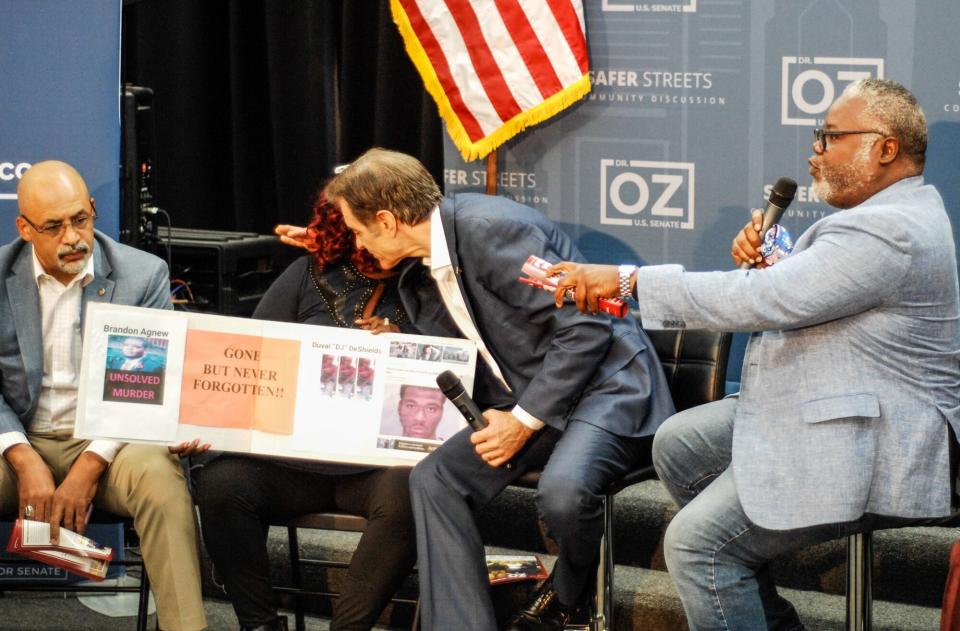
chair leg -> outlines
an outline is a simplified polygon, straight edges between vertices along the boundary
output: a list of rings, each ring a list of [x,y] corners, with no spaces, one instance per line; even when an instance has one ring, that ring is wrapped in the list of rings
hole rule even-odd
[[[603,502],[603,534],[600,541],[599,558],[596,580],[596,587],[594,599],[594,615],[590,625],[591,631],[610,631],[613,627],[613,610],[614,606],[613,595],[614,572],[613,543],[612,537],[613,529],[614,495],[605,495]]]
[[[302,580],[298,536],[296,527],[288,527],[288,542],[292,582],[295,589],[294,596],[295,626],[296,631],[305,631],[305,624],[304,605],[302,591]]]
[[[138,607],[137,626],[137,631],[146,631],[147,625],[147,620],[149,612],[149,599],[150,587],[149,578],[146,569],[145,564],[141,564],[141,576]]]
[[[418,595],[416,602],[413,619],[411,626],[411,631],[420,631],[421,601]]]
[[[871,631],[872,627],[872,531],[857,534],[850,535],[847,540],[847,592],[846,596],[847,604],[846,631]]]

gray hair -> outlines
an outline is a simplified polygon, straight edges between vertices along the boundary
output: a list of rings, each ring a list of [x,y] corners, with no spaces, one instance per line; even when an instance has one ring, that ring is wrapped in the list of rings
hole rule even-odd
[[[927,145],[927,127],[926,118],[915,96],[901,84],[892,80],[867,78],[853,82],[844,91],[843,95],[862,98],[865,103],[864,112],[877,123],[884,132],[898,139],[901,153],[922,172],[925,164],[925,153]]]
[[[369,224],[378,210],[390,210],[400,222],[410,225],[415,225],[428,219],[431,211],[443,198],[437,183],[419,160],[406,154],[374,147],[366,152],[333,178],[326,188],[326,194],[331,201],[345,200],[358,219],[365,224]]]

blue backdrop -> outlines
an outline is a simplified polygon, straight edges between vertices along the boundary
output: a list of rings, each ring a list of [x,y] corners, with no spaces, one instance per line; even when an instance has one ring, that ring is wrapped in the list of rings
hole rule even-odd
[[[17,212],[16,189],[22,171],[34,162],[56,158],[74,165],[85,179],[92,195],[97,199],[98,228],[115,237],[119,230],[119,126],[120,0],[4,0],[0,25],[0,136],[0,243],[10,242],[17,234],[14,219]]]
[[[914,91],[926,112],[930,133],[926,178],[940,189],[951,215],[956,238],[960,224],[960,44],[954,29],[960,22],[960,2],[953,0],[792,0],[763,1],[689,0],[673,3],[646,3],[629,0],[591,0],[584,2],[594,88],[587,99],[556,118],[527,132],[501,149],[500,193],[539,209],[569,230],[586,256],[597,262],[681,263],[691,270],[731,269],[730,242],[749,217],[749,208],[762,206],[770,186],[782,175],[796,179],[801,188],[782,222],[796,236],[832,209],[813,196],[806,160],[811,153],[812,130],[821,123],[829,104],[851,80],[864,76],[896,79]],[[445,190],[483,190],[485,174],[483,162],[464,163],[448,140],[445,150]],[[738,379],[740,361],[734,357],[730,367]]]

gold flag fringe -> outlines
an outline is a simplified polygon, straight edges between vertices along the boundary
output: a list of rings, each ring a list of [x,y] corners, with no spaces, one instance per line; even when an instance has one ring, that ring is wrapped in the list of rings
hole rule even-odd
[[[499,127],[494,132],[474,142],[470,139],[459,118],[454,111],[442,87],[434,69],[399,0],[390,0],[391,11],[405,45],[407,52],[418,71],[428,92],[437,104],[440,116],[445,121],[448,132],[466,162],[482,158],[528,127],[539,123],[553,116],[577,101],[590,92],[591,86],[589,75],[585,75],[559,92],[555,93],[538,105],[519,114]]]

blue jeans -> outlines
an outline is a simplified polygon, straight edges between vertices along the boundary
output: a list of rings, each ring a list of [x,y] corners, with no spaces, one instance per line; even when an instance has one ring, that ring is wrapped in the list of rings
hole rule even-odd
[[[665,561],[683,605],[691,631],[721,630],[802,629],[802,625],[792,605],[778,594],[769,570],[769,562],[780,555],[815,544],[863,531],[921,523],[917,520],[867,515],[853,523],[825,524],[790,530],[770,530],[759,527],[746,516],[738,498],[731,468],[732,438],[737,399],[725,399],[679,413],[667,420],[657,431],[653,447],[653,463],[664,485],[681,509],[668,526],[664,543]],[[777,498],[782,502],[789,502],[789,498]]]

